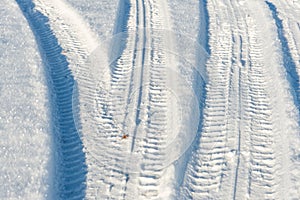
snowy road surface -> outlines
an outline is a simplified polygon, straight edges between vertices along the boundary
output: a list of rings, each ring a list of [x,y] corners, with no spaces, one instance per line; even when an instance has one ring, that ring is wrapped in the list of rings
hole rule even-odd
[[[300,1],[260,0],[203,0],[197,1],[177,0],[2,0],[0,10],[0,101],[0,199],[146,199],[166,200],[215,199],[300,199]]]

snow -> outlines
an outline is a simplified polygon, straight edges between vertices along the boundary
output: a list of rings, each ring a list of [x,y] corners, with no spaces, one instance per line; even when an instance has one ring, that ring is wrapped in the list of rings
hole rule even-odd
[[[180,0],[52,0],[22,0],[12,1],[4,0],[0,10],[0,68],[0,154],[0,199],[209,199],[298,199],[300,195],[300,98],[299,78],[300,74],[300,37],[299,2],[272,0],[265,1],[227,0],[196,1]]]
[[[17,5],[13,2],[5,0],[2,4],[0,12],[1,19],[0,26],[0,66],[1,70],[0,85],[1,90],[0,97],[1,104],[0,105],[0,164],[0,199],[38,199],[51,198],[53,181],[52,178],[53,162],[52,158],[53,150],[51,133],[48,96],[47,83],[44,70],[43,65],[35,39],[25,19]]]

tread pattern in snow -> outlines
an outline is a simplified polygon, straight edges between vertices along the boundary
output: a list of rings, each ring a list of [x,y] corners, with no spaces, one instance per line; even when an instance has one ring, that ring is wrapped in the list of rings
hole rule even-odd
[[[30,25],[35,35],[45,62],[46,71],[50,78],[49,85],[49,90],[52,95],[52,107],[54,139],[56,143],[57,152],[58,156],[56,158],[57,163],[56,167],[57,175],[57,187],[59,198],[66,199],[74,199],[83,198],[85,194],[86,184],[86,174],[85,155],[83,151],[83,146],[74,123],[72,103],[72,96],[74,79],[68,66],[68,62],[62,53],[62,49],[59,44],[48,23],[48,18],[38,11],[34,10],[34,4],[29,1],[27,2],[19,0],[18,3]]]

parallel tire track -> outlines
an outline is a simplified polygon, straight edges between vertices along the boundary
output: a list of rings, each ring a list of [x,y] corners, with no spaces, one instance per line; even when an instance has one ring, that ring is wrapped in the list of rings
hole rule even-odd
[[[102,176],[105,182],[110,182],[111,187],[107,193],[111,198],[121,199],[144,198],[148,199],[159,198],[159,192],[160,180],[162,175],[165,156],[162,149],[166,146],[165,140],[167,132],[166,128],[167,124],[167,96],[164,47],[159,43],[164,40],[162,32],[157,30],[162,28],[158,7],[158,3],[154,1],[148,1],[136,0],[128,2],[130,6],[129,18],[126,25],[128,30],[126,42],[126,46],[122,52],[121,56],[115,61],[112,72],[111,91],[109,95],[111,100],[110,110],[111,120],[103,131],[109,137],[107,149],[110,153],[104,170],[106,175]],[[140,157],[141,160],[131,161],[132,155],[136,160],[135,156]],[[123,140],[121,138],[123,134],[128,134],[128,138]],[[124,164],[119,163],[129,163],[128,169],[124,168]],[[112,127],[114,123],[117,127]]]
[[[49,91],[52,103],[52,118],[55,146],[57,179],[56,188],[60,199],[164,199],[171,196],[174,191],[173,166],[167,166],[167,156],[168,140],[173,132],[170,110],[168,81],[173,80],[168,74],[169,52],[164,41],[166,37],[162,29],[169,25],[162,2],[158,0],[120,0],[118,20],[122,20],[115,28],[116,33],[124,31],[121,41],[125,40],[124,46],[116,44],[120,41],[114,41],[119,55],[110,64],[110,77],[105,80],[98,80],[87,65],[100,63],[86,63],[90,48],[84,46],[85,41],[82,35],[73,32],[72,26],[54,3],[37,0],[41,5],[37,10],[31,0],[16,0],[24,14],[34,33],[42,55],[49,80]],[[204,3],[208,12],[210,58],[207,63],[207,70],[210,78],[207,87],[202,130],[189,159],[183,182],[180,188],[179,199],[276,199],[284,195],[284,191],[291,186],[295,187],[289,173],[290,157],[286,158],[280,150],[290,155],[289,142],[286,138],[281,145],[281,132],[292,123],[280,127],[277,123],[281,121],[292,121],[292,117],[285,113],[287,110],[283,100],[276,102],[271,99],[277,93],[272,91],[273,80],[268,70],[264,55],[266,49],[262,40],[262,34],[247,7],[239,8],[248,4],[243,1],[215,0]],[[294,91],[294,102],[299,108],[299,52],[295,35],[286,22],[280,18],[275,4],[267,2],[276,25],[283,55],[283,64],[289,76],[290,89]],[[295,150],[293,159],[299,162],[299,156]],[[275,47],[271,45],[271,51],[275,51]],[[280,82],[279,89],[284,89]]]
[[[140,94],[143,87],[142,78],[144,75],[143,71],[144,63],[144,55],[145,42],[143,42],[145,33],[143,30],[145,21],[142,1],[120,1],[119,4],[124,4],[127,6],[118,6],[127,10],[119,12],[124,15],[117,18],[125,18],[128,20],[118,25],[117,30],[126,31],[119,33],[120,39],[117,33],[117,39],[126,40],[122,51],[116,60],[112,60],[111,67],[111,81],[109,89],[106,94],[96,94],[96,100],[99,107],[97,117],[97,128],[100,135],[96,139],[99,144],[95,144],[99,153],[95,155],[98,165],[98,171],[102,174],[95,174],[101,181],[92,188],[98,188],[96,196],[102,199],[110,198],[113,199],[127,199],[130,192],[128,188],[128,181],[135,179],[130,175],[136,171],[132,166],[136,167],[138,163],[132,163],[130,152],[134,150],[136,136],[133,124],[137,122],[131,121],[139,117],[136,108],[141,100],[141,94],[138,95],[138,100],[133,96],[136,92]],[[129,138],[122,139],[122,135]]]
[[[238,8],[238,2],[232,1],[207,3],[210,16],[210,36],[211,56],[207,64],[210,80],[207,86],[207,95],[204,113],[204,123],[198,148],[193,152],[181,190],[181,198],[188,199],[210,199],[231,198],[235,199],[252,198],[276,198],[279,181],[279,170],[287,170],[280,169],[278,163],[282,161],[275,150],[280,135],[274,124],[274,109],[269,98],[269,87],[262,62],[262,46],[257,44],[256,29],[249,16]],[[217,19],[222,19],[223,23],[217,26]],[[222,31],[218,32],[218,26]]]

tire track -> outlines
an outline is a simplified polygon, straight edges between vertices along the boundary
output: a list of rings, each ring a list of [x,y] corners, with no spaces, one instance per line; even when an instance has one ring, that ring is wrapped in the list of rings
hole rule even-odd
[[[283,65],[285,70],[287,74],[287,78],[290,84],[291,90],[291,94],[292,92],[294,98],[295,104],[300,112],[299,98],[300,92],[299,78],[300,74],[300,46],[299,37],[300,39],[299,18],[298,20],[299,15],[297,11],[299,8],[299,6],[297,10],[297,3],[293,2],[268,1],[267,1],[266,2],[271,12],[277,28],[277,34],[281,45],[281,49],[283,53]]]
[[[141,67],[136,69],[137,77],[135,82],[137,89],[137,95],[132,95],[133,100],[136,110],[131,112],[136,113],[134,118],[135,120],[134,137],[131,146],[131,152],[141,156],[141,160],[137,168],[137,174],[131,175],[131,179],[127,184],[131,188],[127,197],[129,199],[135,198],[142,199],[155,199],[159,198],[159,183],[162,172],[162,161],[164,156],[161,149],[165,144],[164,140],[166,117],[164,107],[166,107],[166,96],[165,81],[163,81],[166,77],[161,61],[163,56],[163,47],[158,45],[159,41],[163,40],[159,31],[154,29],[162,29],[157,19],[153,19],[155,14],[159,19],[159,13],[156,1],[146,1],[136,0],[137,12],[140,27],[148,27],[145,29],[141,30],[138,36],[139,40],[138,45],[141,50],[135,59],[135,67]],[[134,188],[136,184],[138,187]]]
[[[132,163],[130,152],[134,151],[135,141],[137,137],[134,129],[136,121],[132,120],[139,118],[139,108],[141,101],[144,71],[143,72],[145,51],[145,30],[143,29],[145,25],[144,9],[141,1],[127,1],[120,1],[119,11],[120,15],[116,18],[121,19],[125,18],[128,20],[116,25],[115,30],[121,30],[126,32],[120,32],[116,35],[116,39],[121,41],[112,41],[117,45],[112,48],[119,48],[119,44],[122,49],[116,51],[121,54],[111,56],[118,58],[111,63],[111,82],[106,94],[99,93],[96,98],[99,109],[97,128],[100,135],[96,140],[101,144],[96,144],[98,153],[95,156],[97,161],[102,167],[97,166],[97,171],[102,173],[97,175],[101,183],[93,187],[96,191],[95,197],[102,199],[128,199],[128,181],[133,179],[130,174],[135,172],[132,166],[136,167],[138,163]],[[132,97],[138,88],[138,98]],[[125,39],[125,43],[120,45],[118,42],[123,42]]]
[[[23,12],[34,33],[43,57],[47,73],[49,77],[49,89],[52,96],[53,107],[52,108],[54,139],[56,146],[57,155],[56,159],[57,162],[55,167],[57,172],[57,188],[56,188],[59,198],[66,199],[73,199],[84,198],[86,187],[85,183],[87,170],[86,171],[85,155],[83,151],[83,145],[80,139],[74,122],[72,106],[72,94],[74,82],[74,77],[70,71],[69,64],[66,57],[62,53],[62,49],[58,42],[58,40],[50,27],[48,23],[49,19],[40,12],[34,9],[35,5],[30,1],[24,1],[18,0],[17,2],[20,8]]]
[[[85,45],[84,37],[76,32],[73,25],[64,18],[62,12],[55,3],[38,1],[41,5],[38,10],[31,1],[17,0],[35,35],[44,58],[50,80],[49,88],[53,93],[53,124],[57,138],[58,164],[57,188],[60,198],[75,199],[81,198],[120,199],[169,199],[174,191],[173,169],[165,165],[169,137],[172,132],[170,113],[168,82],[169,50],[164,44],[165,36],[162,30],[168,24],[162,3],[156,0],[128,0],[120,2],[118,19],[124,19],[115,28],[116,33],[126,31],[120,40],[126,40],[123,46],[115,42],[112,48],[118,48],[116,52],[121,52],[111,64],[111,77],[96,83],[99,77],[94,77],[86,62],[92,46]],[[225,0],[206,2],[209,18],[209,44],[211,56],[207,64],[210,80],[207,86],[207,93],[202,132],[188,163],[184,180],[180,190],[180,199],[226,199],[263,198],[278,199],[292,184],[291,177],[282,178],[289,170],[290,161],[280,151],[290,153],[288,140],[284,139],[281,145],[281,132],[292,133],[287,124],[280,128],[279,121],[292,121],[291,116],[277,114],[288,107],[281,100],[273,101],[272,85],[276,80],[269,73],[265,58],[265,48],[261,39],[262,34],[246,7],[240,8],[246,2]],[[294,91],[294,103],[299,107],[299,83],[297,42],[286,23],[280,17],[275,4],[267,2],[276,24],[283,54],[283,63],[289,76],[290,89]],[[78,90],[76,95],[72,97],[73,87]],[[295,152],[293,159],[298,160]],[[278,88],[283,88],[280,81]],[[117,55],[111,54],[112,59]]]
[[[91,66],[94,63],[88,63],[88,57],[93,50],[97,45],[97,41],[93,40],[94,36],[93,34],[88,32],[88,28],[76,13],[61,1],[43,2],[45,1],[37,1],[36,9],[43,13],[49,20],[49,24],[63,49],[62,52],[63,56],[66,56],[69,66],[76,81],[72,88],[73,97],[71,97],[72,103],[73,116],[76,130],[78,135],[83,142],[87,168],[88,172],[86,176],[85,186],[86,184],[85,197],[88,198],[94,195],[95,190],[93,186],[98,181],[94,181],[99,173],[94,167],[93,163],[99,164],[99,161],[95,157],[96,150],[94,148],[93,140],[95,136],[96,128],[95,116],[97,116],[96,109],[94,109],[96,105],[95,101],[97,97],[95,93],[97,90],[95,83],[95,75],[97,75],[97,71]],[[82,119],[84,123],[80,123]],[[76,21],[76,24],[72,21]]]
[[[75,125],[81,140],[83,141],[87,168],[88,166],[88,171],[85,184],[86,184],[85,198],[91,198],[97,196],[100,190],[99,189],[102,185],[98,183],[100,179],[99,176],[102,168],[97,166],[104,166],[101,159],[99,163],[99,156],[97,156],[97,151],[102,149],[101,142],[97,139],[101,132],[97,132],[98,127],[97,120],[99,117],[97,106],[97,100],[99,89],[95,83],[99,78],[99,72],[95,67],[106,65],[104,61],[100,60],[104,58],[102,55],[94,61],[95,60],[90,60],[91,52],[94,50],[98,43],[95,39],[93,33],[89,32],[89,28],[85,24],[83,20],[66,4],[61,1],[55,1],[50,2],[38,1],[37,2],[35,9],[44,14],[49,19],[48,23],[62,48],[62,55],[65,56],[68,62],[68,67],[71,69],[76,81],[72,88],[73,93],[72,102],[73,115]],[[102,81],[105,81],[109,77],[105,77]],[[106,152],[106,148],[101,152]],[[96,53],[99,53],[96,48]]]
[[[279,8],[267,4],[265,7],[269,9],[275,9],[271,10],[269,20],[271,22],[275,22],[272,28],[272,32],[268,33],[274,38],[279,38],[279,43],[275,43],[276,45],[272,45],[274,49],[278,49],[281,54],[272,54],[273,58],[269,55],[268,59],[274,60],[278,58],[276,61],[263,61],[269,65],[278,66],[277,70],[274,74],[273,70],[277,68],[270,69],[266,67],[268,70],[266,76],[269,76],[271,84],[269,82],[269,92],[274,100],[270,99],[273,111],[274,130],[273,139],[275,141],[274,150],[276,154],[278,171],[276,175],[278,185],[276,190],[278,197],[284,196],[288,196],[291,198],[297,198],[299,195],[299,186],[298,181],[300,176],[298,172],[300,168],[299,160],[297,158],[299,154],[299,105],[297,99],[299,89],[293,84],[299,73],[299,63],[297,63],[297,52],[295,47],[293,38],[297,37],[296,32],[292,32],[289,28],[289,21],[284,17],[289,17],[294,11],[294,7],[291,11],[283,4],[289,4],[293,2],[278,2],[279,7],[285,7],[285,14],[279,12]],[[269,54],[271,48],[262,42],[261,46],[268,48],[267,53],[264,49],[264,54]],[[261,19],[257,19],[255,24],[259,24],[260,30],[263,30],[264,25],[260,24],[259,23]],[[290,74],[292,69],[286,69],[295,67],[295,71]],[[275,92],[273,89],[275,84],[277,84]],[[260,36],[260,41],[263,41],[262,36]],[[284,91],[289,91],[286,95]],[[275,31],[277,27],[277,34]],[[278,16],[274,16],[275,13]],[[291,113],[288,115],[285,113]]]
[[[130,74],[131,66],[133,51],[133,42],[127,42],[125,46],[117,44],[113,44],[113,48],[118,48],[110,55],[112,60],[120,52],[124,51],[118,60],[112,63],[106,63],[102,60],[104,57],[101,49],[97,49],[89,55],[89,49],[80,43],[73,48],[71,44],[66,44],[71,46],[73,51],[82,55],[82,59],[75,60],[76,66],[75,70],[78,80],[77,90],[79,90],[80,102],[79,108],[80,112],[79,118],[83,120],[84,124],[77,124],[84,142],[88,168],[86,199],[124,199],[126,195],[126,183],[129,178],[126,167],[127,158],[126,153],[127,147],[121,139],[122,133],[119,116],[124,113],[121,112],[125,104],[121,97],[127,95],[123,93],[129,90],[126,84],[130,82]],[[135,15],[133,9],[129,9],[130,7],[129,1],[120,1],[119,10],[121,15],[116,18],[121,19],[127,19],[116,25],[115,30],[117,34],[120,31],[125,31],[128,27],[127,23],[131,23]],[[95,69],[102,65],[107,65],[111,64],[111,71],[112,77],[109,79],[110,73],[104,73],[108,70],[104,67],[100,69]],[[65,39],[72,39],[82,41],[82,38],[77,38],[77,34],[73,34],[67,35]],[[124,34],[119,39],[131,40],[135,38],[126,39]],[[99,75],[97,71],[101,71]],[[119,96],[120,100],[116,100]],[[66,24],[67,22],[61,23]]]
[[[173,65],[178,64],[171,57],[169,50],[173,48],[172,35],[166,35],[165,29],[171,28],[168,15],[169,11],[165,3],[154,0],[144,1],[147,19],[146,22],[148,28],[149,25],[149,31],[147,35],[147,44],[149,44],[149,49],[146,53],[146,58],[149,63],[147,66],[149,77],[149,85],[147,84],[145,88],[145,103],[143,107],[143,124],[142,131],[144,132],[142,140],[137,145],[137,150],[142,152],[142,156],[141,167],[137,178],[138,182],[138,199],[167,199],[172,197],[175,184],[172,182],[174,174],[173,167],[168,165],[170,165],[167,153],[167,149],[169,144],[169,139],[175,136],[171,134],[176,134],[176,130],[172,130],[172,123],[174,123],[171,110],[174,109],[170,103],[170,98],[174,98],[172,92],[172,88],[168,88],[168,81],[173,81],[177,77],[171,74]]]
[[[129,172],[124,169],[119,169],[117,162],[110,166],[121,174],[113,181],[115,189],[110,190],[110,198],[134,199],[155,199],[160,198],[159,188],[162,184],[161,179],[163,172],[163,162],[165,158],[163,151],[166,145],[165,139],[167,132],[166,127],[167,123],[167,96],[165,62],[165,57],[164,46],[159,44],[164,40],[162,31],[157,30],[163,27],[160,21],[160,15],[157,1],[146,1],[138,0],[130,2],[131,8],[131,14],[128,23],[128,32],[134,34],[128,34],[126,46],[120,57],[116,62],[116,67],[112,76],[111,94],[112,98],[112,117],[122,126],[121,131],[128,133],[128,139],[124,140],[120,143],[120,138],[114,137],[115,143],[114,148],[118,147],[123,153],[128,154],[130,159],[134,157],[137,161],[128,160],[124,157],[125,161],[134,163],[128,163],[131,168]],[[118,162],[122,161],[122,156],[119,156]],[[122,96],[127,96],[122,100]],[[125,113],[121,112],[125,109]]]
[[[116,191],[111,193],[110,197],[128,199],[155,199],[160,198],[159,188],[163,169],[163,161],[166,157],[162,152],[166,145],[165,138],[167,133],[166,129],[167,117],[167,102],[166,73],[164,67],[165,58],[164,47],[160,43],[164,40],[162,31],[157,30],[163,27],[160,21],[160,15],[158,7],[158,2],[152,1],[135,0],[130,2],[132,15],[128,23],[128,30],[134,34],[128,34],[126,47],[116,64],[115,72],[112,76],[112,108],[112,117],[122,125],[121,130],[128,132],[128,139],[124,140],[120,143],[120,136],[118,142],[119,149],[128,154],[130,159],[132,158],[137,159],[129,164],[133,171],[128,172],[126,169],[120,169],[124,174],[119,176],[119,181],[115,180],[113,181],[119,185],[119,191],[123,191],[122,195]],[[118,168],[117,162],[113,165],[113,168]],[[122,95],[127,97],[121,100]],[[119,112],[125,109],[125,113]],[[115,118],[119,115],[119,119]],[[120,157],[118,161],[122,160]]]
[[[192,157],[188,166],[181,192],[182,199],[218,199],[271,198],[276,198],[279,182],[279,163],[282,161],[276,150],[279,134],[274,124],[275,119],[273,106],[269,97],[269,86],[262,62],[262,48],[256,35],[256,27],[252,22],[247,10],[240,7],[244,2],[228,1],[207,3],[210,22],[210,36],[211,56],[207,64],[210,80],[207,86],[207,95],[204,113],[204,124],[199,143],[199,147],[193,152]]]
[[[158,40],[160,34],[158,30],[154,30],[162,28],[158,22],[159,12],[157,6],[157,2],[153,1],[143,1],[148,12],[150,28],[149,33],[150,52],[148,51],[150,55],[149,76],[149,91],[147,92],[146,107],[146,112],[145,129],[145,135],[139,145],[142,152],[143,160],[142,158],[141,168],[138,179],[139,180],[138,193],[139,199],[155,199],[159,198],[159,182],[162,175],[163,155],[161,155],[165,142],[163,137],[166,132],[167,117],[165,108],[167,107],[166,102],[166,81],[165,83],[166,74],[161,62],[163,56],[162,47],[158,45],[159,41]],[[154,18],[154,14],[158,15],[156,19]]]
[[[245,189],[240,189],[238,197],[257,198],[261,198],[276,199],[276,193],[278,190],[279,181],[277,177],[279,176],[279,167],[278,162],[280,162],[276,153],[276,142],[278,136],[278,132],[274,127],[274,117],[271,102],[269,95],[268,81],[266,81],[266,73],[262,59],[262,45],[256,33],[258,29],[249,16],[246,21],[249,34],[248,33],[249,51],[249,68],[248,79],[245,84],[248,86],[247,102],[245,106],[245,115],[247,119],[248,134],[249,144],[248,149],[249,155],[249,164],[246,168],[248,171],[248,183],[246,197],[245,194]]]
[[[93,140],[93,156],[97,164],[92,166],[94,172],[92,176],[93,181],[91,181],[92,188],[90,193],[89,198],[102,199],[125,199],[127,187],[126,186],[129,176],[125,168],[127,160],[126,153],[128,150],[128,141],[122,141],[122,135],[125,135],[124,123],[126,116],[127,104],[130,93],[130,86],[133,74],[133,63],[135,40],[135,34],[130,34],[131,31],[135,33],[135,12],[134,5],[129,1],[119,1],[119,11],[120,15],[116,19],[127,19],[116,26],[114,30],[118,30],[117,34],[121,34],[119,43],[124,39],[126,40],[125,44],[120,45],[122,49],[117,50],[121,55],[111,63],[111,79],[108,88],[98,88],[95,96],[98,113],[95,113],[96,117],[95,125],[98,133]],[[112,48],[119,48],[118,44]],[[123,33],[119,31],[129,31]],[[112,55],[110,56],[114,57],[117,55]],[[93,98],[91,95],[91,101]]]
[[[300,91],[299,74],[297,68],[297,66],[293,58],[290,47],[289,46],[291,43],[288,39],[285,33],[285,31],[289,31],[288,29],[284,31],[284,27],[282,19],[278,16],[278,12],[276,6],[272,3],[268,1],[266,3],[271,11],[277,28],[278,37],[280,41],[282,50],[283,58],[283,64],[287,73],[288,77],[287,78],[290,84],[291,90],[294,98],[295,104],[298,108],[299,110],[300,108],[300,104],[299,106],[300,100]]]
[[[231,64],[232,49],[233,49],[231,32],[228,18],[229,13],[225,9],[221,12],[217,2],[207,2],[207,6],[209,17],[209,30],[210,36],[209,45],[211,48],[211,56],[207,63],[207,67],[208,75],[210,78],[207,88],[207,93],[204,111],[203,127],[197,149],[192,154],[181,190],[181,198],[186,199],[209,199],[213,198],[213,191],[218,191],[222,184],[226,166],[226,159],[225,155],[229,152],[226,146],[226,139],[228,136],[228,119],[226,118],[228,114],[230,105],[229,104],[230,92],[229,88],[230,82],[230,76],[232,76],[230,64]],[[218,28],[218,23],[219,19],[224,19],[224,23],[220,25],[221,32]]]

